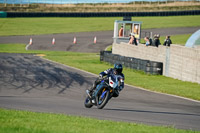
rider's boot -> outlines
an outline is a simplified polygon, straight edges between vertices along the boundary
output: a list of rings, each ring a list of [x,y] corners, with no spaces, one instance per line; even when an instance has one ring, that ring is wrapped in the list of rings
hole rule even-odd
[[[89,97],[92,98],[92,94],[94,90],[95,90],[97,85],[100,81],[98,78],[94,83],[92,87],[87,91],[89,92],[86,91]]]
[[[90,99],[91,97],[92,99],[92,91],[88,90],[86,90],[86,92]]]
[[[90,98],[92,98],[92,94],[94,89],[95,89],[94,84],[93,87],[92,87],[88,90],[86,90],[87,93]]]

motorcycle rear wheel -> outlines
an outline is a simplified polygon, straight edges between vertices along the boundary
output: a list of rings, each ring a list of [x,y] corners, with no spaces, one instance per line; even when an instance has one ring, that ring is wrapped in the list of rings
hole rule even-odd
[[[94,105],[91,103],[91,101],[88,95],[85,100],[84,104],[86,108],[90,108]]]

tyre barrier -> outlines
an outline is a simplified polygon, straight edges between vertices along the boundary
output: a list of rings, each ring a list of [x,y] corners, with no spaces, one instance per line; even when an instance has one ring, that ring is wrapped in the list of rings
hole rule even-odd
[[[162,75],[163,73],[163,64],[162,62],[158,62],[154,61],[140,59],[138,58],[122,56],[116,54],[112,54],[111,51],[100,51],[100,61],[102,61],[107,62],[111,64],[120,63],[124,66],[128,68],[138,70],[143,71],[148,74],[158,75]]]

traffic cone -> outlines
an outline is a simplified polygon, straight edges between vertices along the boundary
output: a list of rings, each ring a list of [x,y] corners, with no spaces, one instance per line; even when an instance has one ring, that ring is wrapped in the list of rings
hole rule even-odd
[[[76,44],[77,42],[76,37],[74,37],[73,43]]]
[[[95,35],[94,39],[94,43],[95,45],[97,41],[97,37]]]
[[[52,45],[56,44],[55,43],[55,38],[53,38],[52,41]]]
[[[29,45],[32,45],[33,43],[32,38],[30,38]]]

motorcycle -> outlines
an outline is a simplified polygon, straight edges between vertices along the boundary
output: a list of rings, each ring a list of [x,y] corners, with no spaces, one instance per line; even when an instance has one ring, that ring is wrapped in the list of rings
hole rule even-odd
[[[112,75],[108,75],[107,77],[102,79],[101,81],[96,87],[92,93],[92,96],[89,95],[89,90],[86,90],[87,96],[85,100],[84,104],[86,108],[90,108],[94,105],[97,106],[98,109],[102,109],[112,97],[117,97],[119,94],[118,87],[119,89],[120,83],[117,77],[118,76]]]

